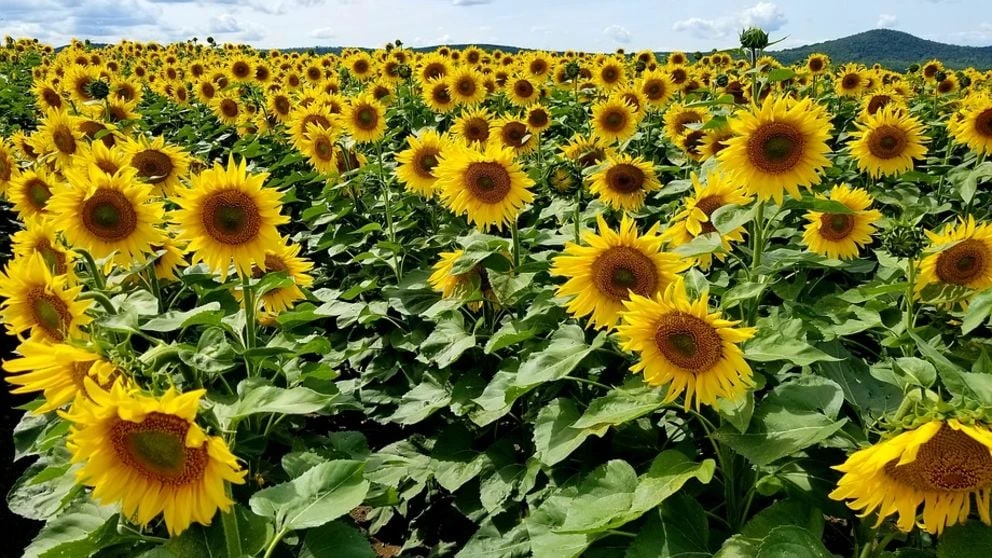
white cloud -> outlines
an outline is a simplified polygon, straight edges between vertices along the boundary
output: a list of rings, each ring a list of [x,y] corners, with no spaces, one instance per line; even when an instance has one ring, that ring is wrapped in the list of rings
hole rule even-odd
[[[992,42],[992,23],[986,22],[982,22],[974,29],[955,33],[948,35],[948,41],[955,43],[962,43],[967,45],[980,46],[989,46]]]
[[[329,27],[320,27],[312,30],[309,34],[310,37],[318,39],[331,39],[336,37],[336,34],[333,28]]]
[[[897,24],[898,20],[897,16],[890,14],[880,14],[877,22],[875,27],[882,28],[889,28],[893,27]]]
[[[452,5],[457,6],[469,6],[487,4],[491,3],[492,0],[452,0]]]
[[[677,32],[688,32],[700,38],[707,39],[717,39],[731,36],[745,28],[753,26],[760,27],[768,32],[776,31],[785,26],[788,21],[783,9],[776,4],[762,1],[734,15],[710,19],[695,17],[677,21],[673,25],[672,29]]]
[[[632,38],[631,34],[625,27],[618,25],[610,25],[603,30],[603,34],[620,43],[629,43]]]
[[[223,40],[257,41],[261,39],[265,36],[265,30],[263,26],[251,21],[243,21],[239,20],[230,14],[221,14],[211,18],[208,27],[207,32],[221,36]]]

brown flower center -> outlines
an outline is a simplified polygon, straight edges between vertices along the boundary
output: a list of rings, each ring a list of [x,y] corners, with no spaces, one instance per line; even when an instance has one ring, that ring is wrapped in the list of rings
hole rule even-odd
[[[598,164],[605,159],[606,155],[604,148],[590,148],[577,158],[577,163],[583,168],[587,168]]]
[[[681,68],[675,68],[670,74],[672,81],[677,85],[684,83],[688,78],[688,74],[685,69]]]
[[[702,116],[694,111],[688,110],[690,111],[683,111],[678,113],[673,116],[672,125],[678,135],[684,134],[687,129],[687,125],[689,124],[702,122]]]
[[[616,67],[612,66],[608,66],[603,68],[601,72],[601,77],[605,84],[612,84],[617,82],[620,76],[620,72]]]
[[[548,125],[549,121],[549,114],[542,109],[532,110],[528,115],[528,125],[534,128],[542,128]]]
[[[261,227],[261,216],[254,200],[246,193],[233,189],[226,189],[214,193],[203,202],[202,213],[202,223],[207,232],[213,240],[231,246],[241,245],[252,241],[257,237]]]
[[[871,96],[867,108],[867,112],[873,115],[890,103],[892,100],[889,95],[881,94]]]
[[[424,78],[429,81],[445,75],[446,71],[446,68],[444,64],[437,62],[433,62],[424,67],[422,74]]]
[[[702,145],[706,133],[701,130],[690,130],[684,137],[684,145],[687,152],[694,156],[700,156],[700,148]]]
[[[515,148],[519,148],[525,145],[529,139],[528,137],[528,131],[525,124],[518,122],[510,122],[503,125],[500,130],[500,135],[505,145]]]
[[[318,158],[324,161],[331,161],[334,156],[334,147],[330,140],[326,135],[320,134],[313,140],[313,150]]]
[[[987,246],[982,241],[974,239],[967,239],[941,252],[938,257],[936,267],[936,273],[941,282],[959,285],[965,285],[987,273],[990,255]]]
[[[907,145],[908,141],[907,133],[900,128],[889,125],[883,125],[869,132],[867,143],[869,151],[876,157],[880,159],[891,159],[902,155]]]
[[[185,440],[190,424],[180,417],[158,412],[151,412],[140,423],[117,419],[110,428],[110,435],[115,454],[124,465],[145,477],[171,486],[183,486],[200,481],[203,477],[209,461],[206,444],[198,448],[190,448],[185,446]]]
[[[376,129],[379,121],[379,117],[378,113],[374,107],[367,105],[360,105],[355,111],[354,125],[361,130],[372,131]]]
[[[501,164],[494,162],[475,162],[470,164],[465,172],[465,181],[473,197],[481,202],[489,204],[495,204],[503,201],[511,189],[512,181],[509,173]]]
[[[52,134],[53,142],[59,151],[65,154],[74,154],[77,148],[76,141],[70,130],[65,126],[59,126]]]
[[[443,83],[440,83],[435,85],[431,92],[431,96],[435,103],[443,106],[451,103],[452,100],[450,94],[447,84]]]
[[[240,108],[237,102],[232,99],[223,99],[220,103],[220,109],[222,114],[226,117],[230,119],[234,119],[238,116],[240,112]]]
[[[681,368],[697,374],[709,370],[722,359],[722,340],[715,328],[702,319],[691,314],[675,311],[662,316],[658,323],[655,335],[656,346],[668,361]]]
[[[460,95],[467,97],[474,95],[477,90],[477,85],[474,79],[470,77],[461,77],[456,84],[456,89]]]
[[[36,210],[41,211],[45,209],[48,200],[52,197],[52,193],[48,184],[39,178],[34,177],[26,181],[24,188],[27,200]]]
[[[992,139],[992,108],[989,108],[980,113],[974,120],[974,129],[976,133],[987,139]]]
[[[856,222],[854,215],[850,214],[823,213],[820,217],[820,223],[819,232],[822,237],[831,241],[838,241],[846,239],[854,229]]]
[[[747,150],[749,159],[752,164],[763,172],[777,174],[788,172],[793,169],[802,157],[805,140],[799,131],[793,125],[783,122],[771,122],[762,125],[752,134],[747,143]]]
[[[905,485],[919,490],[949,492],[967,492],[992,486],[992,455],[986,446],[960,431],[944,425],[936,435],[920,447],[914,461],[903,465],[897,465],[898,460],[894,459],[885,465],[885,471],[888,476]]]
[[[231,69],[234,76],[239,79],[245,79],[250,75],[252,71],[251,66],[247,63],[243,61],[238,61],[233,64]]]
[[[464,122],[462,129],[463,136],[470,142],[484,142],[488,140],[489,134],[489,124],[485,119],[478,117],[474,117]]]
[[[852,90],[858,88],[861,83],[861,77],[857,74],[846,74],[842,79],[841,85],[842,89],[848,90]]]
[[[533,96],[535,91],[533,85],[529,81],[525,80],[519,80],[514,83],[513,89],[517,96],[526,99],[528,99]]]
[[[324,116],[320,114],[309,114],[302,119],[302,127],[305,132],[311,125],[315,125],[327,129],[331,127],[330,121]]]
[[[628,120],[628,115],[626,111],[618,107],[608,107],[602,114],[600,118],[600,123],[605,130],[614,133],[619,133],[627,126]]]
[[[284,95],[279,95],[274,98],[273,105],[277,113],[284,116],[288,114],[291,109],[291,105],[289,99]]]
[[[58,109],[62,107],[63,102],[61,96],[57,92],[50,88],[45,88],[42,92],[42,97],[46,105],[50,107]]]
[[[84,225],[90,233],[106,242],[112,242],[124,239],[131,235],[137,227],[137,217],[134,207],[124,194],[117,190],[105,188],[99,188],[86,201],[82,208],[81,217]]]
[[[613,166],[607,171],[605,179],[608,188],[613,191],[623,194],[630,194],[640,191],[644,185],[646,179],[645,174],[641,169],[634,165],[625,163],[621,163]]]
[[[658,79],[648,79],[642,87],[642,93],[651,101],[658,101],[665,97],[666,89],[664,82]]]
[[[432,171],[438,164],[438,156],[440,152],[437,148],[431,147],[424,147],[416,154],[413,167],[416,173],[423,178],[434,178]]]
[[[711,195],[701,198],[696,202],[695,207],[704,213],[709,218],[716,210],[725,205],[725,203],[721,195]],[[709,219],[708,221],[701,223],[702,230],[704,234],[718,231],[717,230]]]
[[[137,153],[132,157],[131,164],[138,171],[138,175],[144,179],[154,183],[158,183],[166,180],[173,171],[174,167],[172,160],[168,155],[160,151],[153,149],[148,149]]]
[[[824,66],[824,61],[819,58],[811,58],[808,63],[808,68],[813,72],[818,72],[822,70]]]
[[[618,301],[628,300],[630,291],[642,296],[651,296],[657,291],[659,280],[654,262],[646,255],[633,247],[625,246],[614,246],[599,255],[592,265],[592,281],[600,293]]]
[[[42,286],[36,286],[29,290],[27,297],[33,316],[34,323],[44,331],[49,337],[58,341],[62,341],[71,323],[71,316],[68,306],[58,297],[50,293]]]
[[[48,239],[43,238],[36,242],[33,247],[41,256],[54,275],[64,275],[68,270],[66,263],[66,257],[65,253],[54,248]]]

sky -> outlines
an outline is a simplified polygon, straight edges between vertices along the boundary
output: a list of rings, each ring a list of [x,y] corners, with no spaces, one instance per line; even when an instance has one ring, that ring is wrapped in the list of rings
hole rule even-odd
[[[410,46],[470,43],[488,43],[540,49],[600,51],[651,49],[657,51],[705,51],[736,46],[739,29],[753,24],[763,28],[785,48],[837,38],[875,28],[893,28],[935,41],[976,46],[992,45],[992,13],[987,0],[493,0],[0,0],[0,35],[30,36],[55,45],[65,44],[71,37],[111,43],[123,39],[165,42],[212,36],[219,42],[242,42],[265,48],[328,46],[378,47],[398,38]]]

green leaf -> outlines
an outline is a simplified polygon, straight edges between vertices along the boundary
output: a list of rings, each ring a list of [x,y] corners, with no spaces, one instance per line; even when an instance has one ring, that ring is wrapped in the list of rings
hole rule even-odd
[[[509,320],[503,324],[489,340],[485,346],[484,353],[489,354],[531,338],[537,333],[537,328],[533,326],[526,326],[521,320]]]
[[[47,522],[35,538],[23,551],[24,558],[36,558],[44,555],[53,556],[65,555],[72,556],[68,551],[73,548],[89,548],[87,552],[74,555],[87,556],[99,549],[92,544],[106,525],[116,530],[118,518],[115,508],[97,505],[86,499],[76,500],[64,513]]]
[[[422,343],[421,348],[423,356],[432,360],[442,369],[452,365],[467,350],[476,346],[475,335],[465,330],[461,313],[449,314],[450,318],[439,322],[429,337]]]
[[[722,252],[723,248],[722,240],[720,234],[716,233],[707,233],[696,237],[692,240],[673,249],[673,252],[683,257],[692,257],[707,254]]]
[[[757,336],[745,344],[745,356],[748,360],[760,362],[767,362],[784,360],[791,362],[797,366],[806,366],[816,362],[827,361],[837,361],[840,360],[814,347],[801,339],[789,337],[774,329],[768,330],[761,328]]]
[[[713,435],[758,466],[764,466],[820,442],[833,435],[846,423],[847,419],[835,420],[843,399],[843,392],[837,384],[829,380],[813,376],[808,376],[779,386],[759,404],[748,431],[743,434],[725,425]]]
[[[435,412],[447,406],[451,400],[451,393],[450,388],[444,379],[440,379],[429,373],[425,373],[421,382],[403,396],[396,411],[388,418],[392,421],[402,424],[415,424],[425,419]]]
[[[503,534],[491,521],[487,519],[466,543],[462,549],[456,554],[456,558],[515,558],[525,556],[530,547],[528,531],[523,524],[519,524]]]
[[[708,522],[703,507],[692,497],[680,492],[662,503],[657,513],[649,514],[641,529],[625,554],[625,558],[702,558],[711,556],[708,547]]]
[[[373,551],[368,539],[355,527],[340,521],[333,521],[324,525],[308,530],[304,542],[299,558],[375,558],[377,554]]]
[[[937,558],[987,558],[992,547],[992,528],[977,521],[973,520],[966,523],[949,527],[940,535],[937,548]]]
[[[745,207],[734,204],[729,204],[720,207],[714,211],[710,217],[710,221],[720,234],[726,235],[732,232],[753,220],[754,214],[754,206]]]
[[[774,68],[767,73],[767,80],[770,82],[779,82],[788,80],[793,78],[797,75],[792,69],[786,68]]]
[[[820,539],[801,527],[787,525],[774,528],[760,543],[754,558],[834,558],[832,554],[826,549]]]
[[[472,448],[476,437],[460,424],[456,423],[447,428],[438,439],[431,453],[431,466],[435,472],[435,477],[439,485],[453,492],[469,481],[481,474],[488,464],[487,455]]]
[[[992,179],[992,161],[986,161],[977,166],[967,174],[964,180],[960,183],[959,192],[963,201],[970,205],[978,188],[979,183]]]
[[[585,342],[585,331],[580,327],[574,324],[568,324],[557,330],[552,336],[547,348],[530,356],[527,360],[522,363],[514,381],[514,386],[526,390],[542,383],[558,380],[566,376],[579,365],[583,359],[605,343],[606,336],[601,334],[596,337],[591,345]]]
[[[23,517],[41,521],[47,520],[64,507],[79,491],[76,485],[74,471],[70,471],[70,463],[56,463],[49,465],[47,459],[43,459],[31,465],[15,483],[7,495],[7,507],[14,513]]]
[[[579,484],[577,497],[569,505],[565,520],[557,532],[564,534],[584,533],[591,534],[614,529],[638,518],[677,492],[685,483],[694,478],[705,484],[711,480],[715,469],[715,462],[709,459],[699,463],[690,460],[678,451],[668,450],[663,452],[655,459],[647,473],[638,478],[631,465],[621,460],[612,460],[592,472]]]
[[[745,526],[741,529],[740,534],[746,537],[757,539],[762,539],[768,535],[777,527],[785,525],[797,526],[808,530],[818,536],[822,533],[824,523],[821,511],[801,500],[788,498],[779,501],[764,509],[751,518]]]
[[[929,388],[937,381],[937,371],[933,364],[921,359],[914,357],[899,357],[894,360],[893,365],[893,370],[900,372],[907,382],[903,385]]]
[[[571,399],[559,398],[542,407],[538,414],[534,427],[533,438],[535,449],[535,455],[545,466],[553,466],[566,458],[584,442],[590,435],[602,436],[609,429],[608,425],[604,425],[598,428],[574,428],[573,424],[579,419],[579,412]]]
[[[581,417],[571,427],[582,429],[598,429],[603,427],[620,425],[653,412],[663,406],[667,390],[649,386],[639,380],[635,385],[615,388],[604,396],[593,400]]]
[[[855,212],[844,204],[838,201],[818,198],[804,198],[800,203],[801,206],[816,212],[835,214],[851,214]]]
[[[302,387],[295,387],[286,389],[264,384],[262,379],[246,379],[238,385],[238,400],[230,404],[214,404],[214,412],[219,421],[225,425],[251,415],[263,413],[278,413],[286,415],[305,414],[314,413],[326,408],[337,395],[328,395]]]
[[[170,332],[184,329],[193,325],[219,325],[224,314],[219,302],[211,302],[187,311],[170,311],[149,320],[141,326],[141,330],[159,332]]]
[[[748,391],[733,400],[725,399],[718,399],[716,408],[722,419],[733,426],[737,431],[742,433],[747,431],[749,425],[754,412],[755,402],[753,391]]]
[[[274,528],[272,523],[264,518],[251,512],[248,508],[235,502],[234,511],[238,526],[238,534],[241,542],[241,546],[246,555],[254,556],[261,552],[274,533]],[[225,548],[226,542],[223,524],[219,515],[206,530],[206,538],[211,549],[218,549]]]
[[[278,530],[296,530],[317,527],[346,514],[362,502],[369,488],[369,482],[363,479],[364,463],[350,460],[336,460],[317,465],[291,481],[258,491],[250,499],[250,506],[254,513],[274,520]]]
[[[976,295],[970,300],[962,321],[962,334],[968,334],[986,322],[992,313],[992,289],[988,289]]]

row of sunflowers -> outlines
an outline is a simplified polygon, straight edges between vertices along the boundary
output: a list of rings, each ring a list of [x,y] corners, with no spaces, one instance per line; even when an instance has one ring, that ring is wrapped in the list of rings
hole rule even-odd
[[[17,221],[0,281],[0,319],[17,344],[1,365],[25,412],[14,432],[15,459],[33,458],[7,497],[11,511],[44,524],[25,556],[619,556],[983,556],[992,541],[992,194],[992,71],[946,69],[937,59],[901,71],[833,62],[820,53],[789,67],[762,53],[768,36],[750,29],[741,50],[706,54],[500,52],[471,47],[414,51],[397,42],[375,51],[259,51],[243,45],[74,42],[58,50],[28,39],[8,39],[0,54],[0,76],[10,85],[0,97],[0,190]]]

